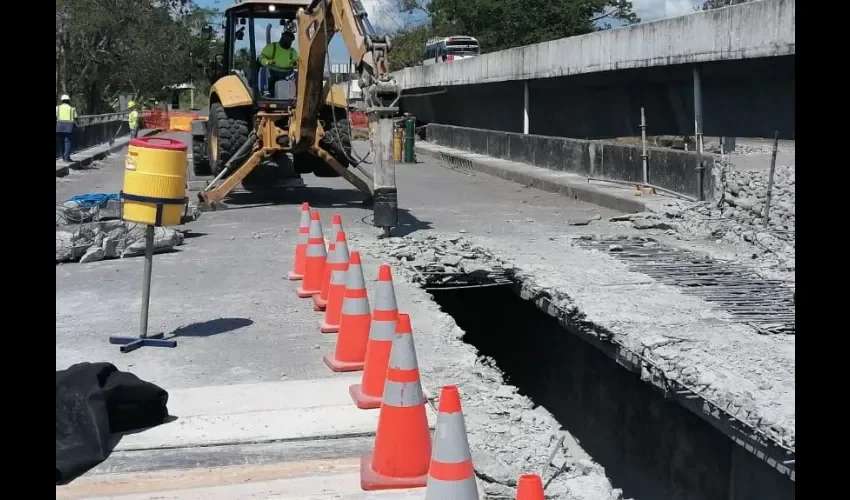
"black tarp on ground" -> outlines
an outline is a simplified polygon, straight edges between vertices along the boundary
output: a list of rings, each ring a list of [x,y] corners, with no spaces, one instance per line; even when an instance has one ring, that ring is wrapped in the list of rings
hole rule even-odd
[[[168,416],[167,407],[168,394],[165,390],[130,373],[118,371],[111,363],[81,363],[56,372],[56,484],[66,484],[100,463],[107,458],[120,438],[117,434],[152,427],[163,423]]]

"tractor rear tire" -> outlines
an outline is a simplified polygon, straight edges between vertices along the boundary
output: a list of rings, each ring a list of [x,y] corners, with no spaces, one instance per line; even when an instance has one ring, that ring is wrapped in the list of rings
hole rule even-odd
[[[209,129],[207,144],[209,162],[212,174],[218,176],[226,164],[247,140],[250,132],[249,112],[244,108],[234,108],[226,109],[219,103],[213,103],[210,107],[210,113],[208,125]],[[236,170],[232,168],[231,173]]]
[[[206,139],[203,137],[192,136],[192,160],[193,172],[195,176],[208,176],[212,174],[207,154]]]
[[[349,119],[341,119],[336,122],[328,122],[328,128],[320,142],[321,147],[323,148],[346,168],[350,167],[350,160],[352,148],[351,141]],[[317,161],[313,170],[314,175],[318,177],[339,177],[339,174],[323,161],[317,157]]]

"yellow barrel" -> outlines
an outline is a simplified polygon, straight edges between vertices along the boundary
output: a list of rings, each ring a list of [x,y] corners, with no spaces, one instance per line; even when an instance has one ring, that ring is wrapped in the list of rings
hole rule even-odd
[[[393,136],[392,151],[393,161],[398,162],[402,162],[403,150],[403,145],[404,131],[401,127],[396,127],[393,132]]]
[[[124,183],[121,195],[123,207],[123,219],[127,221],[154,226],[167,226],[180,224],[187,198],[185,197],[186,181],[187,147],[184,143],[173,139],[161,137],[134,138],[130,143],[125,161]]]

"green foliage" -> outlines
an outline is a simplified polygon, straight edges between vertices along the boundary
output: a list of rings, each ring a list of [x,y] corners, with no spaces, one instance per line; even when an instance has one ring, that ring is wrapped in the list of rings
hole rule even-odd
[[[161,99],[165,97],[163,86],[191,81],[207,85],[213,54],[220,50],[220,42],[212,41],[203,31],[215,13],[199,8],[189,0],[57,0],[56,5],[56,93],[69,93],[82,113],[98,113],[111,111],[110,104],[117,93],[132,93],[139,102],[151,97]]]
[[[466,35],[477,37],[484,53],[584,34],[610,27],[613,21],[626,24],[640,22],[628,0],[431,0],[427,5],[421,0],[397,0],[394,4],[397,13],[427,12],[427,20],[423,25],[399,29],[393,38],[392,62],[394,69],[420,64],[426,39],[437,36]]]
[[[392,39],[391,65],[393,70],[397,70],[406,67],[415,66],[421,64],[424,52],[424,48],[429,35],[427,26],[415,26],[396,32]]]
[[[724,7],[746,3],[753,0],[706,0],[702,6],[702,10],[711,10]]]

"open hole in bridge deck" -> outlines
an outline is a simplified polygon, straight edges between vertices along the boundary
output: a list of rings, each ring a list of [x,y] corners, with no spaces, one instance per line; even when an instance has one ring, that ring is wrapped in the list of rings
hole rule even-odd
[[[441,289],[430,284],[427,288],[435,300],[466,333],[464,341],[476,347],[481,355],[492,357],[503,372],[506,383],[514,385],[537,405],[545,407],[596,462],[603,466],[614,487],[623,489],[624,498],[655,500],[681,498],[718,500],[741,499],[794,499],[794,483],[676,402],[668,400],[633,373],[618,365],[604,353],[566,330],[552,317],[539,310],[534,303],[521,299],[510,285]]]

